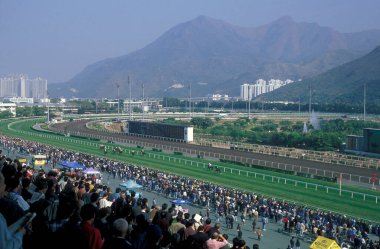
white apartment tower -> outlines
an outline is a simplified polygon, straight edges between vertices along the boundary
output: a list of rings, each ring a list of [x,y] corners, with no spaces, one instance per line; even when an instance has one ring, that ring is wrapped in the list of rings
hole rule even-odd
[[[278,88],[283,86],[295,82],[289,79],[288,79],[284,81],[277,79],[271,79],[268,81],[261,79],[257,79],[254,84],[244,83],[244,84],[240,86],[240,97],[242,100],[246,100],[251,99],[265,93],[273,91]]]
[[[47,80],[39,77],[34,79],[29,79],[27,75],[19,75],[17,76],[9,76],[0,78],[0,97],[11,97],[32,98],[36,98],[40,99],[43,98],[47,98]]]

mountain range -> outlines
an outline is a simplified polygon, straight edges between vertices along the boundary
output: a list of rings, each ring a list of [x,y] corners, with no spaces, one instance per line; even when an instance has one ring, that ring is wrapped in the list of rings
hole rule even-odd
[[[51,96],[80,97],[117,97],[117,85],[119,85],[120,97],[129,97],[128,75],[130,79],[132,97],[141,97],[143,83],[146,97],[187,97],[189,93],[189,85],[191,85],[192,96],[202,96],[213,93],[239,95],[239,86],[246,82],[252,82],[260,78],[290,79],[295,80],[311,77],[358,58],[369,52],[380,44],[380,30],[373,30],[351,33],[342,33],[328,27],[322,27],[315,23],[295,22],[291,17],[284,17],[266,25],[255,27],[240,27],[205,16],[201,16],[171,28],[157,39],[140,50],[115,58],[106,59],[87,66],[84,70],[65,83],[49,85],[49,92]]]
[[[314,77],[298,82],[287,85],[267,94],[260,95],[256,100],[273,101],[293,101],[297,102],[300,100],[305,103],[309,102],[310,89],[313,103],[363,103],[364,93],[364,86],[366,89],[366,102],[379,104],[380,98],[380,45],[368,54],[360,58],[337,67]]]

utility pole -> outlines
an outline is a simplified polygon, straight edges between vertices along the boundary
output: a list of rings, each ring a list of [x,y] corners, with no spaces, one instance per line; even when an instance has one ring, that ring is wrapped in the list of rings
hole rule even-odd
[[[366,83],[364,83],[364,94],[363,99],[364,97],[363,102],[363,121],[366,121]]]
[[[128,78],[129,94],[129,120],[132,120],[132,113],[131,98],[131,87],[130,78],[128,74]]]

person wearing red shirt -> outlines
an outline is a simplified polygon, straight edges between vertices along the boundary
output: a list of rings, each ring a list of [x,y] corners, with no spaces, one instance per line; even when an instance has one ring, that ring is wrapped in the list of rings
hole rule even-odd
[[[84,235],[84,247],[82,248],[89,249],[101,249],[103,245],[103,240],[101,239],[101,235],[100,230],[94,227],[93,224],[95,219],[96,209],[92,204],[86,204],[81,207],[80,215],[82,219],[81,227],[83,231]]]

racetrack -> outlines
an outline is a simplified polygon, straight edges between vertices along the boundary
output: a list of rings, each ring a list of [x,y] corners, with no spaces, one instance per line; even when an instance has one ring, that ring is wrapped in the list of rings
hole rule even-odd
[[[126,140],[122,142],[144,145],[148,147],[152,147],[175,151],[182,151],[189,154],[204,155],[208,157],[222,158],[245,162],[255,162],[259,160],[268,167],[283,168],[290,170],[322,176],[337,177],[337,179],[342,172],[342,178],[348,180],[365,182],[370,183],[369,180],[373,173],[380,173],[373,169],[339,165],[293,158],[283,157],[272,155],[226,149],[175,142],[164,140],[159,140],[127,135],[119,133],[114,133],[90,129],[86,127],[86,123],[90,120],[78,120],[78,121],[55,124],[50,126],[50,130],[61,132],[75,134],[81,133],[81,135],[90,136],[98,136],[107,137],[107,140],[116,141]],[[363,178],[360,181],[359,176]]]

